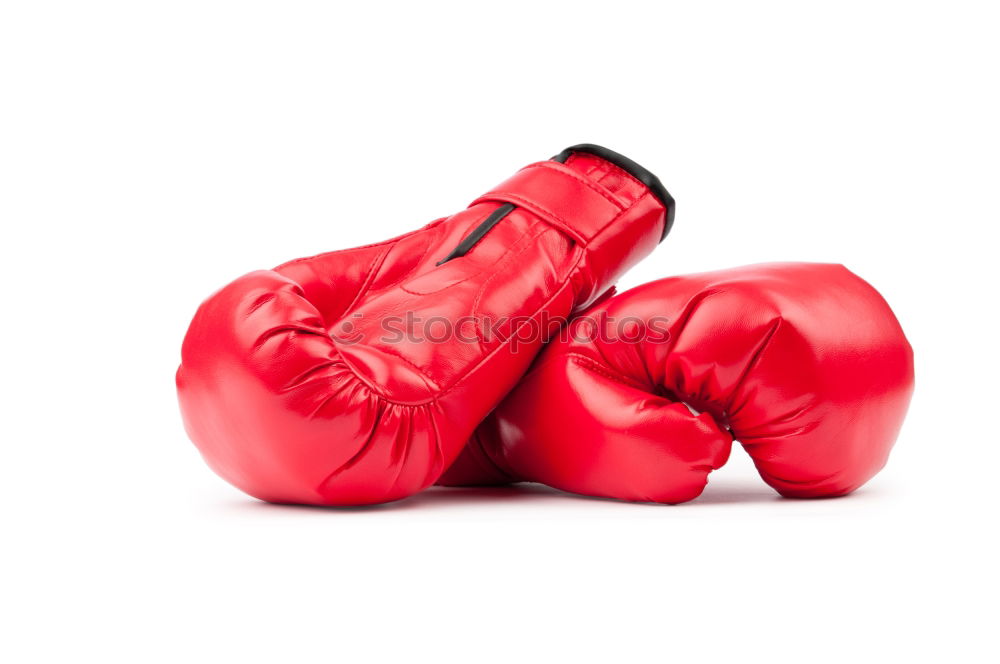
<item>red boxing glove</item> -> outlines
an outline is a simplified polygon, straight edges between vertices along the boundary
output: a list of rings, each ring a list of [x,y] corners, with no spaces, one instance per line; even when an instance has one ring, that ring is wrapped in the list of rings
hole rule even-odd
[[[726,463],[733,438],[743,444],[764,480],[785,497],[841,496],[858,488],[883,467],[902,423],[913,388],[913,353],[889,306],[871,286],[840,265],[790,263],[762,265],[665,279],[641,286],[597,304],[570,325],[569,333],[549,345],[523,380],[479,428],[459,459],[442,477],[440,484],[459,485],[534,481],[577,493],[636,501],[679,503],[699,496],[710,472]]]
[[[674,203],[655,176],[628,159],[597,145],[571,147],[551,160],[530,165],[461,212],[387,242],[305,258],[243,276],[210,297],[198,310],[184,340],[176,383],[186,430],[210,466],[225,479],[256,498],[273,502],[336,505],[370,504],[400,499],[432,484],[453,461],[476,426],[516,383],[542,345],[542,335],[521,339],[520,325],[554,325],[595,300],[622,273],[654,249],[670,227]]]

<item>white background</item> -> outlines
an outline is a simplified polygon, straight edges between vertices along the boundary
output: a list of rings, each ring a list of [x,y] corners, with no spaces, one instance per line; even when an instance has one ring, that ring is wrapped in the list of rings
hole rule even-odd
[[[998,22],[994,2],[721,3],[535,2],[523,3],[4,2],[0,15],[0,191],[3,363],[3,616],[0,658],[8,662],[579,661],[997,661],[997,502],[996,349],[998,186]],[[781,500],[756,477],[740,449],[692,505],[660,507],[584,499],[542,490],[434,490],[397,504],[371,509],[329,510],[267,506],[242,495],[209,472],[182,430],[172,383],[182,336],[200,299],[243,272],[307,254],[384,239],[456,210],[524,165],[579,142],[596,142],[625,153],[657,173],[679,202],[675,232],[621,284],[626,287],[668,275],[773,260],[841,261],[878,287],[895,309],[916,351],[918,391],[887,470],[851,498],[814,502]]]

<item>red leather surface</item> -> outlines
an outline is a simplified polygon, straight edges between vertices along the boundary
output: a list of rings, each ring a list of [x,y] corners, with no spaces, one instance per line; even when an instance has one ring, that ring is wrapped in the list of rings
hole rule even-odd
[[[176,385],[187,432],[216,473],[249,494],[267,501],[327,505],[371,504],[403,498],[433,483],[452,462],[478,423],[516,383],[542,345],[540,337],[514,343],[521,323],[566,316],[594,301],[624,271],[655,248],[664,227],[664,206],[639,182],[610,163],[589,155],[575,154],[565,164],[542,162],[528,167],[498,189],[461,212],[384,243],[318,255],[243,276],[211,296],[199,307],[184,341]],[[495,209],[511,198],[519,205],[464,256],[436,265]],[[386,320],[410,315],[415,339],[402,339],[403,321],[387,331]],[[463,322],[462,336],[441,341],[443,321]],[[488,328],[482,321],[514,319]]]
[[[840,265],[790,263],[761,265],[665,279],[635,288],[591,307],[580,319],[592,325],[627,320],[625,334],[607,334],[601,338],[562,339],[549,345],[526,376],[476,432],[463,454],[441,479],[442,484],[489,484],[528,480],[579,493],[630,500],[675,503],[693,499],[703,491],[709,473],[726,462],[733,438],[743,444],[764,480],[786,497],[820,497],[846,494],[862,485],[883,467],[903,421],[913,388],[912,351],[890,307],[871,286]]]

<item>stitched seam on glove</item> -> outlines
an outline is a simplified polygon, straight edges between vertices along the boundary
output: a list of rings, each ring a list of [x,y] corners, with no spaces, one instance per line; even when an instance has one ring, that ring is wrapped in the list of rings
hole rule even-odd
[[[560,225],[565,233],[576,239],[579,235],[576,231],[565,219],[538,203],[522,197],[516,194],[500,191],[499,194],[503,196],[505,200],[509,199],[519,203],[522,208],[539,216],[538,213],[534,213],[533,210],[538,210],[549,217]]]
[[[607,200],[619,209],[623,209],[626,205],[616,199],[606,189],[579,175],[574,171],[561,164],[562,168],[552,166],[553,162],[540,162],[536,164],[530,165],[523,170],[531,168],[546,168],[555,170],[571,178],[580,182]],[[640,184],[645,189],[645,185]]]
[[[574,362],[580,365],[588,365],[585,367],[610,379],[645,392],[649,392],[649,386],[635,380],[613,371],[590,357],[577,353],[567,353],[565,357]],[[658,396],[653,393],[649,393],[653,396]]]
[[[595,240],[604,232],[623,216],[632,210],[641,202],[648,197],[652,197],[652,193],[647,190],[641,195],[630,205],[624,208],[603,226],[598,229],[591,238],[589,242],[593,242]]]
[[[482,340],[483,336],[478,315],[480,304],[489,284],[503,273],[502,268],[532,247],[532,243],[545,233],[552,229],[547,225],[536,221],[533,225],[526,229],[522,247],[515,253],[508,251],[502,260],[497,264],[494,272],[481,286],[473,302],[471,309],[471,314],[476,322],[478,337]],[[566,274],[567,278],[576,266],[575,263]],[[527,234],[538,226],[538,231]]]
[[[422,296],[442,292],[452,287],[462,283],[480,275],[486,267],[485,265],[483,268],[470,273],[462,279],[447,284],[436,290],[420,291],[415,291],[410,289],[398,282],[392,286],[412,295]],[[500,273],[500,268],[502,264],[510,261],[513,256],[519,255],[530,247],[530,241],[535,239],[542,233],[538,233],[528,238],[529,243],[524,245],[516,254],[510,254],[511,251],[519,245],[515,244],[507,248],[502,259],[502,263],[497,263],[493,265],[494,273],[487,281],[491,280]],[[538,219],[533,219],[529,227],[525,229],[524,234],[519,242],[523,241],[524,236],[541,223]],[[544,230],[548,230],[548,226],[543,224]],[[473,309],[473,314],[477,310],[474,304]],[[525,211],[530,213],[529,209]],[[430,274],[430,271],[424,274]],[[478,304],[478,297],[476,301]],[[400,282],[405,280],[401,279]]]
[[[366,276],[363,282],[355,296],[348,306],[344,308],[344,312],[351,311],[356,305],[368,292],[370,286],[378,272],[381,268],[392,247],[386,247],[372,263]]]
[[[417,271],[421,266],[426,257],[435,246],[433,241],[430,241],[424,249],[420,257],[414,264],[412,268],[402,276],[380,288],[367,290],[364,295],[368,297],[400,287],[400,283],[412,277],[413,273]],[[387,257],[391,249],[385,252]],[[440,229],[436,232],[440,235]],[[360,301],[360,296],[356,301]]]

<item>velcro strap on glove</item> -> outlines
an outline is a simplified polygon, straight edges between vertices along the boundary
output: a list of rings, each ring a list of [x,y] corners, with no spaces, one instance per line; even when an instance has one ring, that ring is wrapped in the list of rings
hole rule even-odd
[[[512,204],[530,211],[568,235],[581,245],[586,245],[595,237],[626,208],[608,192],[563,164],[553,161],[546,161],[527,166],[491,191],[475,200],[472,205],[487,201],[499,201]]]

